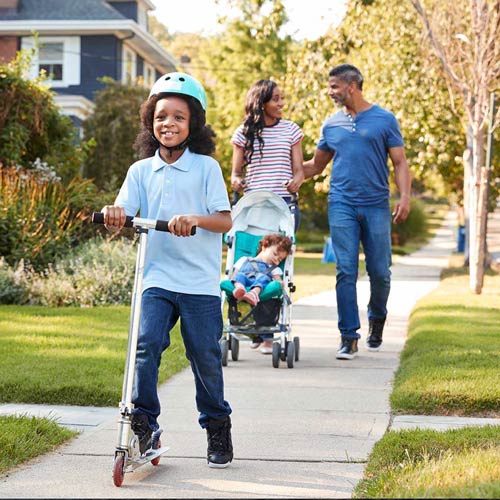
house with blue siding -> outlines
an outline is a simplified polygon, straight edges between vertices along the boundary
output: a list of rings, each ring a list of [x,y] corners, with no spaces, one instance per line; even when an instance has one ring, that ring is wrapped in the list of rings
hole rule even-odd
[[[34,49],[30,77],[36,77],[42,71],[48,75],[47,83],[56,93],[56,101],[63,113],[70,116],[77,126],[92,113],[94,93],[104,85],[98,79],[105,76],[124,83],[142,82],[148,88],[162,74],[175,70],[178,63],[148,32],[148,13],[155,8],[150,0],[0,0],[0,60],[10,61],[19,49]]]

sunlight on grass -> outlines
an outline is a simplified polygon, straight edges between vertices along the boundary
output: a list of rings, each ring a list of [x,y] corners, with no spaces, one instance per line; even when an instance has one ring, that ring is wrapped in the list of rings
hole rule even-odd
[[[396,375],[391,401],[393,410],[400,413],[474,415],[498,415],[500,396],[500,337],[497,332],[500,321],[499,299],[500,295],[500,275],[485,276],[484,294],[480,296],[471,293],[468,288],[468,276],[452,275],[441,282],[438,288],[425,298],[418,302],[411,316],[408,339],[401,355],[401,363]]]
[[[18,416],[0,416],[0,448],[2,452],[0,455],[0,473],[4,472],[8,469],[27,460],[49,451],[77,434],[78,433],[59,426],[53,421],[45,418],[39,419],[34,417]]]
[[[375,446],[369,458],[365,472],[365,478],[356,486],[355,497],[365,498],[498,498],[500,491],[500,426],[487,426],[482,428],[474,427],[444,432],[424,430],[410,430],[387,433]]]
[[[129,308],[125,306],[86,308],[60,308],[17,306],[0,306],[0,355],[2,359],[0,366],[0,402],[40,403],[107,406],[115,406],[120,399],[125,362],[129,322]],[[164,355],[160,371],[160,383],[188,365],[179,331],[177,325],[172,332],[172,344]]]

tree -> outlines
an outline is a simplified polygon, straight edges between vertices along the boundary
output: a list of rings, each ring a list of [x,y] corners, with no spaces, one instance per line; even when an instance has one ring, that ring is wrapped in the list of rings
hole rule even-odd
[[[63,116],[54,101],[54,93],[43,83],[43,79],[30,80],[24,77],[30,65],[31,54],[26,51],[20,51],[12,62],[0,64],[0,164],[7,166],[21,166],[25,168],[34,168],[35,162],[47,163],[66,183],[79,171],[81,162],[81,151],[76,145],[76,131],[71,121],[67,116]]]
[[[286,70],[286,54],[291,41],[290,37],[281,37],[278,33],[286,21],[286,14],[282,0],[228,0],[231,6],[238,9],[240,17],[219,20],[225,26],[222,34],[210,37],[206,46],[202,46],[197,65],[192,67],[193,74],[203,82],[207,91],[209,104],[208,111],[208,121],[213,127],[217,135],[217,157],[228,179],[231,168],[232,148],[230,139],[233,132],[243,119],[245,95],[248,88],[259,79],[268,78],[279,80]]]
[[[327,95],[328,72],[333,66],[345,62],[354,64],[360,68],[365,78],[364,91],[368,99],[392,110],[398,117],[404,136],[407,154],[414,178],[414,188],[421,191],[428,189],[441,192],[443,183],[451,192],[462,178],[461,155],[465,144],[460,121],[452,110],[446,85],[442,83],[441,69],[436,58],[431,57],[421,42],[422,38],[417,16],[410,5],[393,0],[351,0],[341,25],[316,40],[303,43],[289,54],[286,81],[286,93],[292,97],[291,118],[301,124],[305,133],[304,146],[306,158],[312,155],[324,119],[335,111],[334,105]],[[317,194],[311,191],[307,182],[301,190],[307,198],[308,205],[316,212],[323,213],[324,193],[329,187],[329,169],[323,175],[317,177],[313,185]]]
[[[140,86],[125,85],[108,78],[104,78],[105,87],[98,91],[95,98],[95,112],[83,124],[85,140],[94,142],[94,146],[89,151],[84,170],[86,177],[91,177],[99,188],[114,192],[118,190],[124,179],[129,166],[138,159],[133,149],[133,145],[140,128],[139,110],[141,103],[148,97],[148,90]]]
[[[464,189],[467,194],[466,215],[469,225],[469,251],[470,289],[477,294],[482,292],[486,262],[486,225],[487,221],[489,172],[485,162],[488,121],[490,106],[490,94],[500,87],[500,0],[458,0],[451,2],[444,0],[430,0],[424,4],[421,0],[410,0],[422,20],[427,38],[441,62],[451,90],[460,97],[467,123],[467,131],[471,153],[471,162],[465,162]],[[494,118],[494,127],[500,122],[500,110]]]

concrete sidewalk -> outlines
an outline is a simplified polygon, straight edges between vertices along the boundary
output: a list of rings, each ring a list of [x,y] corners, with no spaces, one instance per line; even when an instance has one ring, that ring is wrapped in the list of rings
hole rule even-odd
[[[365,463],[374,443],[382,437],[390,423],[389,395],[400,352],[404,344],[408,317],[416,301],[437,286],[441,269],[447,265],[449,256],[455,247],[455,220],[451,215],[430,244],[411,256],[399,259],[393,267],[393,282],[383,348],[379,353],[369,353],[364,346],[366,335],[366,309],[361,311],[363,325],[359,356],[351,361],[337,361],[334,356],[339,343],[334,292],[327,292],[296,302],[293,308],[294,333],[301,340],[301,360],[290,370],[282,363],[280,369],[272,369],[270,357],[250,350],[247,343],[241,343],[239,362],[230,361],[225,371],[226,397],[233,409],[233,435],[235,458],[230,468],[223,470],[209,469],[206,464],[206,437],[197,424],[192,376],[189,370],[183,371],[161,387],[160,394],[164,409],[160,421],[165,430],[162,441],[170,449],[157,468],[148,464],[127,475],[121,488],[114,487],[112,481],[112,462],[116,440],[116,409],[103,409],[101,423],[90,427],[76,439],[58,450],[33,461],[0,479],[0,498],[203,498],[344,498],[350,496],[355,485],[362,477]],[[358,287],[360,305],[368,302],[368,281],[360,280]],[[64,419],[73,425],[83,424],[68,414]],[[93,413],[94,425],[98,420],[99,413]]]

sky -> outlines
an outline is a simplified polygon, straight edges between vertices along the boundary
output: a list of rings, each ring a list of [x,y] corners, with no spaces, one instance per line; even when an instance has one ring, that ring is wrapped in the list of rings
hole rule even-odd
[[[178,32],[194,32],[207,35],[215,33],[218,25],[216,21],[219,16],[226,13],[223,6],[216,4],[214,0],[180,0],[173,2],[169,0],[152,0],[156,8],[153,13],[157,19],[165,25],[171,34]],[[331,24],[336,25],[340,23],[345,9],[346,0],[283,0],[289,20],[284,29],[285,34],[291,35],[297,39],[315,39],[324,34]],[[219,4],[225,4],[222,0]]]

